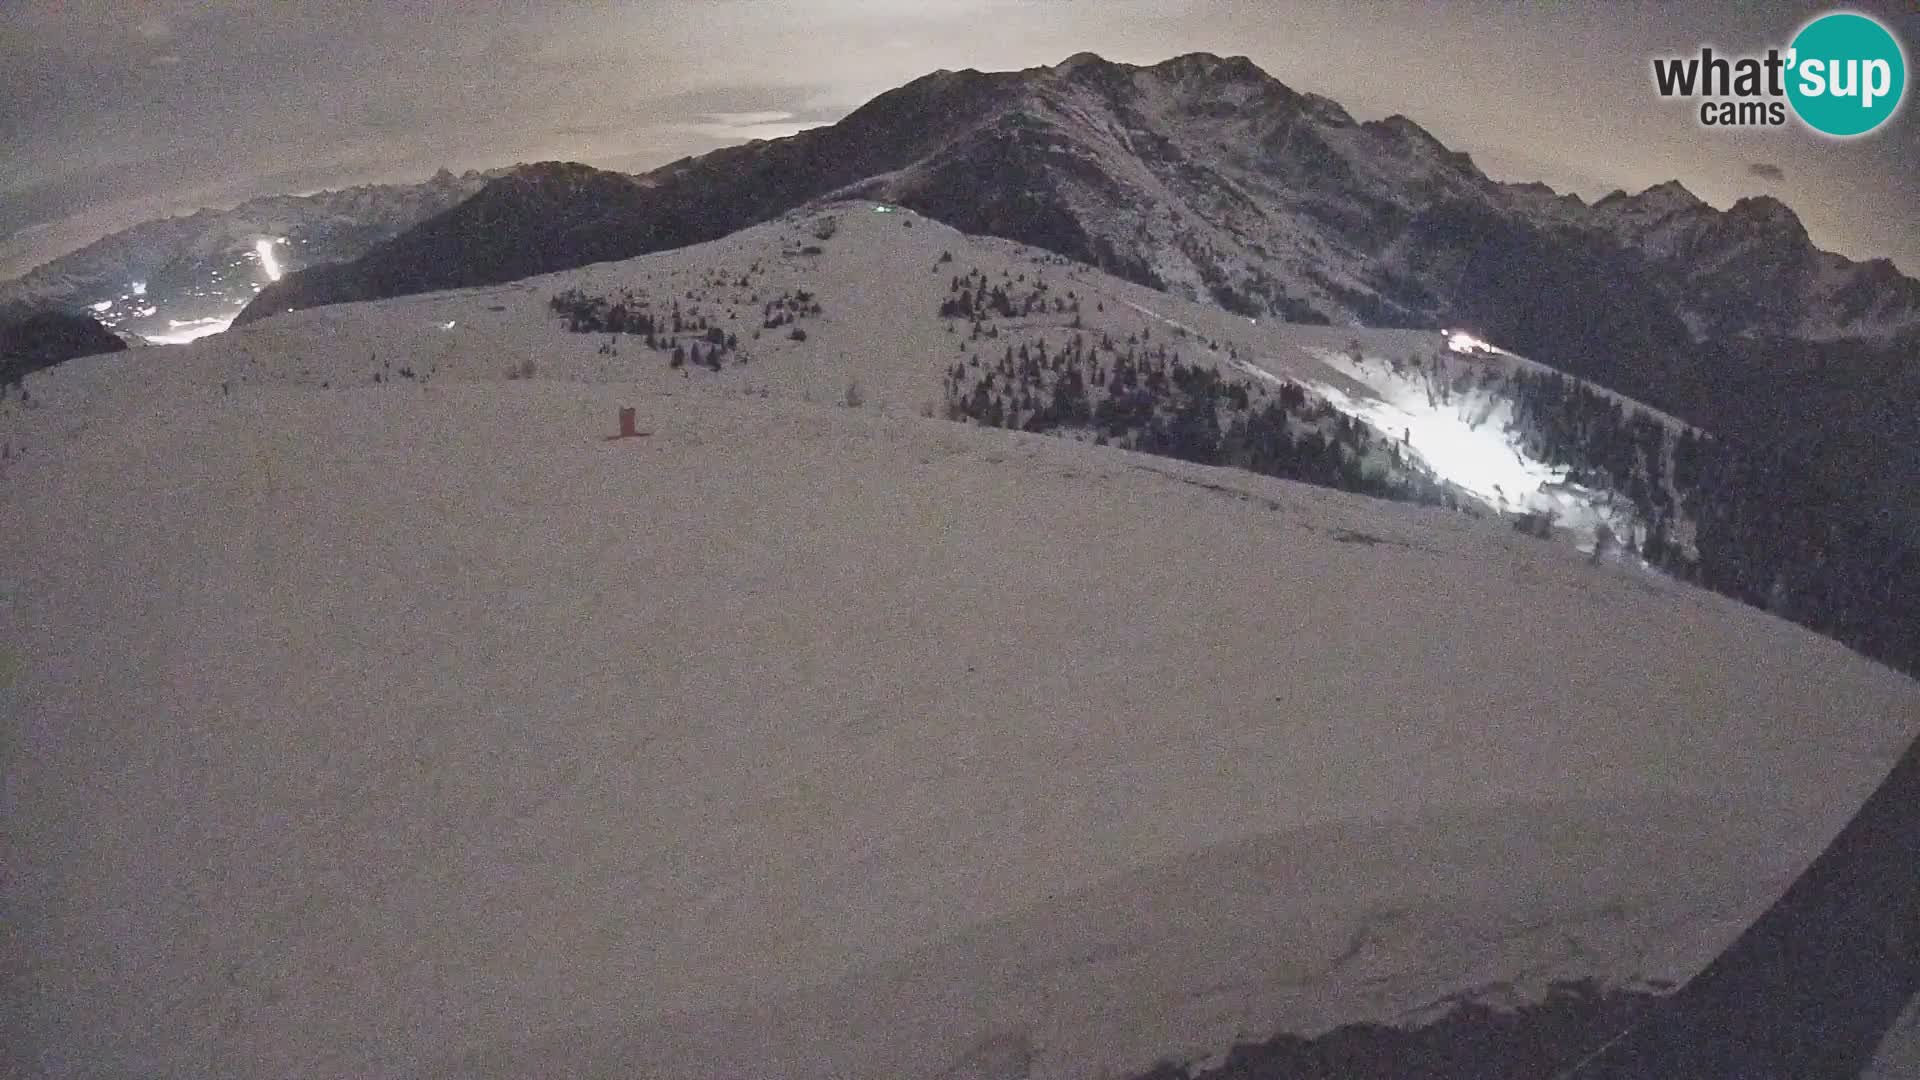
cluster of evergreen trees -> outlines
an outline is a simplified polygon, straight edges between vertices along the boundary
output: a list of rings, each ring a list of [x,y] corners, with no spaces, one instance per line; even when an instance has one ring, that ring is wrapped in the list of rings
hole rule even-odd
[[[1778,446],[1725,440],[1686,431],[1676,436],[1665,424],[1559,373],[1521,373],[1507,381],[1516,406],[1514,427],[1535,454],[1552,463],[1569,466],[1581,481],[1628,495],[1649,526],[1640,553],[1654,565],[1743,602],[1767,609],[1906,672],[1920,674],[1920,553],[1912,543],[1860,513],[1849,493],[1832,492],[1813,479],[1813,470]],[[1671,537],[1683,519],[1692,523],[1695,558]]]
[[[806,290],[787,291],[774,299],[764,303],[762,311],[763,328],[774,329],[794,323],[801,319],[821,315],[823,310],[814,294]]]
[[[1690,430],[1677,437],[1666,422],[1588,385],[1551,371],[1536,373],[1521,369],[1507,376],[1497,391],[1513,402],[1513,417],[1508,426],[1528,456],[1568,470],[1568,480],[1590,488],[1612,492],[1627,498],[1646,527],[1641,554],[1650,562],[1684,575],[1688,573],[1686,554],[1671,539],[1689,509],[1686,500],[1698,458],[1700,439]]]
[[[672,369],[704,366],[718,372],[730,356],[737,363],[748,362],[737,333],[724,327],[720,316],[709,316],[694,302],[684,306],[675,298],[665,311],[656,311],[651,300],[627,288],[611,296],[594,296],[574,287],[553,295],[549,309],[565,318],[569,332],[610,335],[601,352],[612,354],[619,337],[638,338],[648,349],[667,354]],[[760,304],[762,329],[785,327],[822,314],[823,309],[816,295],[806,289],[786,290],[764,303],[756,293],[749,302]],[[736,281],[709,282],[747,287],[748,278],[744,275]],[[806,333],[794,325],[788,335],[802,341]],[[738,321],[730,314],[723,320],[729,323]],[[761,330],[750,331],[757,339]]]
[[[979,321],[995,316],[1005,319],[1049,314],[1078,316],[1080,309],[1079,299],[1070,292],[1066,296],[1052,295],[1048,284],[1037,276],[1029,287],[1024,271],[990,286],[985,273],[975,269],[951,279],[948,297],[940,305],[939,314],[942,318],[975,320],[978,329]]]
[[[984,359],[978,350],[945,371],[946,414],[952,419],[1011,429],[1091,435],[1094,441],[1205,464],[1229,465],[1260,473],[1373,495],[1459,508],[1458,497],[1402,452],[1400,445],[1378,439],[1368,427],[1310,397],[1300,385],[1289,382],[1276,391],[1244,379],[1228,379],[1211,365],[1188,363],[1145,328],[1120,342],[1104,332],[1097,337],[1075,325],[1030,327],[1025,342],[1005,345],[996,359]],[[973,315],[973,331],[961,348],[999,336],[984,319],[1009,307],[1018,314],[1073,312],[1017,302],[976,275],[956,278],[940,312]],[[1065,339],[1050,346],[1048,331]]]

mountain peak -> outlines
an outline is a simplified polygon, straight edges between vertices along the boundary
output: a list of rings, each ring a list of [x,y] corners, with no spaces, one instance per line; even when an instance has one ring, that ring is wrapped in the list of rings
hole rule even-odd
[[[1193,52],[1179,55],[1152,66],[1149,71],[1183,77],[1197,76],[1228,81],[1243,81],[1266,82],[1273,78],[1244,55],[1222,56],[1207,52]]]
[[[1632,200],[1644,205],[1653,205],[1675,209],[1686,209],[1707,205],[1676,178],[1647,188]]]
[[[1043,75],[1049,74],[1058,79],[1081,84],[1116,85],[1128,79],[1138,69],[1132,65],[1111,61],[1092,51],[1082,51],[1072,55],[1050,69],[1040,69]]]
[[[1616,189],[1593,204],[1593,210],[1606,212],[1647,223],[1662,221],[1675,215],[1712,209],[1676,179],[1648,187],[1637,194],[1629,196],[1624,191]]]
[[[583,163],[570,161],[552,160],[546,160],[532,163],[518,163],[512,169],[509,174],[528,178],[557,177],[573,175],[581,175],[600,171]]]
[[[1729,209],[1727,213],[1760,223],[1800,225],[1799,219],[1791,208],[1776,198],[1766,195],[1742,197]]]
[[[1086,68],[1110,67],[1112,63],[1093,51],[1082,51],[1069,56],[1054,67],[1055,71],[1069,75]]]
[[[1738,223],[1765,237],[1776,250],[1789,250],[1811,247],[1811,240],[1797,214],[1783,202],[1770,196],[1745,196],[1726,211],[1725,220]]]
[[[1302,96],[1307,113],[1318,122],[1333,128],[1349,128],[1357,126],[1357,122],[1337,101],[1318,94],[1307,93]],[[1468,156],[1461,152],[1460,157],[1464,159]]]
[[[1383,133],[1405,142],[1418,145],[1444,154],[1450,152],[1436,137],[1411,119],[1401,114],[1395,114],[1378,121],[1371,121],[1361,126],[1373,132]]]
[[[1379,127],[1392,131],[1402,133],[1429,141],[1437,142],[1439,141],[1416,122],[1403,114],[1395,113],[1377,122]]]

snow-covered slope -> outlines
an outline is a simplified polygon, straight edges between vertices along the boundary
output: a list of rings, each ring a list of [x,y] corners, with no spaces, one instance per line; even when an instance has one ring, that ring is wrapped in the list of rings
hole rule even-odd
[[[224,335],[122,370],[89,387],[102,395],[145,394],[193,369],[192,385],[233,389],[265,382],[334,387],[397,379],[495,379],[527,361],[538,374],[588,382],[642,378],[670,386],[698,384],[826,401],[843,398],[850,384],[876,408],[905,413],[945,413],[945,369],[1027,344],[1103,338],[1116,349],[1167,347],[1190,365],[1210,367],[1263,393],[1293,382],[1368,425],[1473,503],[1510,512],[1562,505],[1538,485],[1564,478],[1559,471],[1520,456],[1495,402],[1465,394],[1431,401],[1433,384],[1457,374],[1535,367],[1512,354],[1484,348],[1464,356],[1434,332],[1321,327],[1247,318],[1127,282],[1025,245],[966,235],[902,209],[868,202],[845,202],[805,210],[709,244],[487,288],[409,297],[332,312],[324,308],[279,316],[246,335]],[[657,353],[630,334],[569,334],[548,301],[567,293],[653,309],[661,323]],[[1003,318],[981,314],[991,338],[969,331],[970,319],[936,317],[959,277],[975,274],[1018,295],[1043,295],[1073,307]],[[719,370],[668,365],[668,310],[684,312],[687,326],[673,340],[696,345],[710,326],[738,343]],[[795,323],[806,335],[795,341],[789,326],[768,327],[767,305],[804,294],[822,309]],[[1678,420],[1635,406],[1678,430]],[[16,444],[35,438],[18,426]]]
[[[830,403],[854,393],[866,406],[903,415],[947,415],[956,395],[944,380],[952,364],[968,373],[1034,343],[1063,351],[1074,341],[1101,341],[1117,353],[1156,348],[1248,387],[1252,412],[1291,383],[1313,402],[1368,428],[1357,453],[1382,477],[1437,482],[1455,503],[1475,512],[1551,516],[1560,537],[1590,553],[1603,526],[1627,554],[1638,552],[1653,524],[1621,491],[1581,484],[1527,448],[1502,376],[1539,365],[1457,334],[1298,325],[1244,317],[1142,287],[1024,245],[966,235],[897,207],[851,201],[802,211],[710,244],[493,287],[287,314],[251,329],[114,367],[103,378],[62,381],[36,390],[45,413],[0,400],[0,415],[14,417],[4,440],[6,458],[43,451],[102,395],[110,399],[167,392],[184,385],[223,394],[262,384],[333,388],[407,380],[492,380],[524,374],[593,382],[640,380],[663,387],[716,389]],[[551,301],[563,296],[621,299],[660,318],[658,349],[630,333],[570,333]],[[1001,319],[982,312],[985,335],[967,319],[937,317],[964,275],[1074,306]],[[669,339],[698,348],[710,332],[737,343],[719,366],[669,364]],[[802,295],[810,301],[799,322],[770,327],[767,310]],[[1637,403],[1624,402],[1677,434],[1685,425]],[[1092,441],[1100,423],[1067,424],[1059,433]],[[1682,515],[1667,526],[1685,547],[1691,526]],[[669,312],[684,313],[684,332],[671,332]]]
[[[1624,985],[1683,980],[1727,943],[1833,835],[1920,727],[1920,686],[1781,621],[1666,580],[1530,540],[1497,523],[1048,437],[928,419],[947,368],[983,346],[933,314],[962,272],[1074,292],[1084,336],[1168,335],[1194,358],[1365,392],[1302,333],[1175,300],[1001,241],[974,241],[910,215],[847,205],[683,251],[494,288],[300,312],[185,346],[81,359],[28,377],[31,402],[8,401],[0,489],[0,721],[6,740],[8,1051],[25,1071],[57,1075],[1107,1075],[1221,1051],[1234,1039],[1371,1017],[1423,1018],[1459,999],[1522,1000],[1566,976]],[[567,333],[548,300],[566,288],[697,308],[741,339],[718,372],[670,362],[632,337]],[[1077,332],[1056,316],[994,320],[998,345]],[[805,290],[822,311],[767,330],[764,304]],[[624,406],[644,436],[609,441]]]

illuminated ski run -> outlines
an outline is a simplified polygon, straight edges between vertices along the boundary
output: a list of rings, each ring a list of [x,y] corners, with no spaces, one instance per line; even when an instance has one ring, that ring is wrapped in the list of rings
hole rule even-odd
[[[263,268],[270,280],[276,282],[281,279],[283,272],[273,252],[274,240],[266,238],[262,238],[256,242],[255,249]]]

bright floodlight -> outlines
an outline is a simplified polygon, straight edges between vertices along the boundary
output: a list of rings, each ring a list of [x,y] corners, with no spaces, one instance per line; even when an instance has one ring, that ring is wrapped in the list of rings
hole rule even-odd
[[[282,271],[272,251],[273,243],[272,239],[262,239],[256,242],[255,250],[263,268],[271,281],[277,281],[281,279]]]
[[[1396,370],[1376,360],[1356,362],[1340,350],[1312,350],[1314,357],[1373,391],[1356,397],[1330,385],[1316,384],[1314,388],[1338,410],[1365,421],[1392,440],[1400,442],[1428,464],[1438,478],[1451,483],[1492,506],[1517,510],[1533,505],[1543,486],[1564,482],[1567,471],[1525,454],[1518,440],[1505,429],[1511,416],[1511,403],[1488,400],[1482,390],[1443,399],[1435,396],[1428,375]],[[1448,330],[1449,346],[1461,340],[1487,347],[1469,334]]]
[[[1449,331],[1448,336],[1448,347],[1453,351],[1459,353],[1470,354],[1481,351],[1491,352],[1495,350],[1490,343],[1476,338],[1462,331]]]
[[[232,322],[231,318],[208,317],[190,320],[167,320],[172,332],[157,334],[144,334],[145,339],[155,344],[185,344],[226,330]]]
[[[89,305],[92,310],[98,313],[103,313],[109,310],[113,306],[114,301],[109,299]]]

